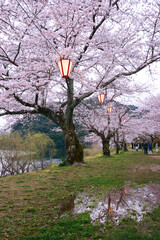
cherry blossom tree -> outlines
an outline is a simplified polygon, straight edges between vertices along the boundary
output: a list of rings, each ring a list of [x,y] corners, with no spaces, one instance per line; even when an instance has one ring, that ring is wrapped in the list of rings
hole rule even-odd
[[[142,117],[142,113],[140,109],[137,107],[130,106],[130,112],[129,110],[128,118],[123,119],[123,123],[121,128],[118,132],[118,141],[121,142],[123,150],[126,151],[127,149],[127,144],[133,143],[139,136],[140,138],[141,129],[143,125]]]
[[[118,148],[119,142],[117,138],[118,134],[119,136],[119,131],[123,131],[124,133],[124,123],[128,122],[130,119],[129,113],[130,111],[130,107],[128,106],[123,105],[117,102],[114,102],[110,103],[109,101],[109,106],[112,106],[112,111],[111,113],[107,111],[107,106],[108,105],[104,104],[100,107],[90,107],[94,105],[90,101],[90,106],[85,105],[85,108],[81,106],[81,112],[80,121],[84,126],[90,134],[85,138],[86,141],[90,141],[93,142],[97,141],[101,142],[104,156],[110,156],[110,149],[111,141],[112,139],[112,144],[116,138],[116,148]],[[86,107],[87,111],[84,111]]]
[[[153,63],[160,60],[160,55],[159,46],[160,40],[159,26],[160,6],[157,0],[126,0],[85,0],[81,1],[77,0],[73,1],[69,0],[36,0],[32,1],[26,0],[5,0],[0,3],[0,85],[1,96],[0,116],[11,115],[38,114],[44,115],[56,123],[62,130],[66,146],[67,158],[67,164],[73,164],[74,161],[83,162],[83,151],[75,130],[73,114],[77,106],[84,100],[100,89],[105,90],[112,82],[117,86],[127,80],[130,81],[132,76]],[[72,72],[69,78],[61,79],[57,65],[57,61],[61,58],[68,58],[72,58],[73,64]]]
[[[120,129],[119,133],[119,137],[121,142],[124,142],[124,146],[127,143],[132,143],[142,141],[144,142],[146,140],[152,141],[156,138],[160,136],[160,132],[159,130],[160,126],[159,121],[159,112],[158,103],[159,102],[155,102],[153,95],[148,102],[146,98],[145,101],[145,105],[141,106],[140,106],[135,110],[131,112],[130,119],[129,121],[125,122],[123,128]],[[154,104],[156,103],[156,107]]]
[[[139,109],[139,113],[141,117],[138,119],[140,128],[138,128],[139,132],[138,130],[137,136],[138,136],[144,139],[144,140],[147,139],[153,142],[154,140],[155,139],[160,137],[160,110],[159,112],[160,106],[160,95],[156,95],[158,96],[150,96],[144,100],[143,104]]]

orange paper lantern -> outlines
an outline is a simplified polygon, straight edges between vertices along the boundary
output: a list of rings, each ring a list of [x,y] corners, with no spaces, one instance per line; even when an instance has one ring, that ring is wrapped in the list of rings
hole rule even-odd
[[[105,94],[100,94],[98,95],[98,99],[101,105],[102,104],[104,103]]]
[[[72,66],[72,62],[71,59],[60,59],[58,63],[59,68],[62,78],[68,78],[70,74]]]
[[[112,106],[108,106],[107,108],[107,112],[110,113],[112,113]]]

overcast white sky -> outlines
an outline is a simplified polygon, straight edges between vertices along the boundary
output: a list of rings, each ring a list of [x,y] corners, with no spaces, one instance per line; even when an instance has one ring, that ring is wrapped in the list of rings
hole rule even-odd
[[[134,77],[136,83],[142,85],[146,86],[146,91],[139,93],[133,95],[126,98],[123,98],[123,103],[132,104],[138,106],[144,103],[146,97],[147,98],[151,96],[149,95],[156,95],[160,94],[160,63],[156,63],[149,69],[145,69],[140,72],[136,75],[133,76],[133,79]]]
[[[151,91],[151,94],[156,95],[160,92],[160,63],[155,63],[157,64],[154,64],[152,68],[151,67],[150,71],[146,69],[142,71],[137,75],[136,79],[143,82],[147,84]]]

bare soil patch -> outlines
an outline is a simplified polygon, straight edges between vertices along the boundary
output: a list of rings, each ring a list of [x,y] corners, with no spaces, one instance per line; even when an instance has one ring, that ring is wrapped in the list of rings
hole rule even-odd
[[[146,166],[137,165],[134,167],[133,172],[142,171],[150,170],[154,172],[159,172],[160,170],[160,164],[153,164],[149,165],[144,165]]]

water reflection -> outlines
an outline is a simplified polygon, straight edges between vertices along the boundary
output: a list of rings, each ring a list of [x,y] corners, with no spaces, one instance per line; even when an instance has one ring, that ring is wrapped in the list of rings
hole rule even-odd
[[[160,184],[150,184],[142,187],[132,188],[128,186],[119,190],[120,191],[110,193],[105,196],[101,196],[101,198],[95,194],[89,194],[85,192],[79,194],[74,202],[74,213],[81,213],[86,211],[90,211],[90,215],[92,222],[99,221],[103,223],[108,219],[114,223],[118,223],[120,219],[129,216],[137,220],[138,221],[142,220],[145,213],[151,211],[153,207],[156,207],[160,201]]]

